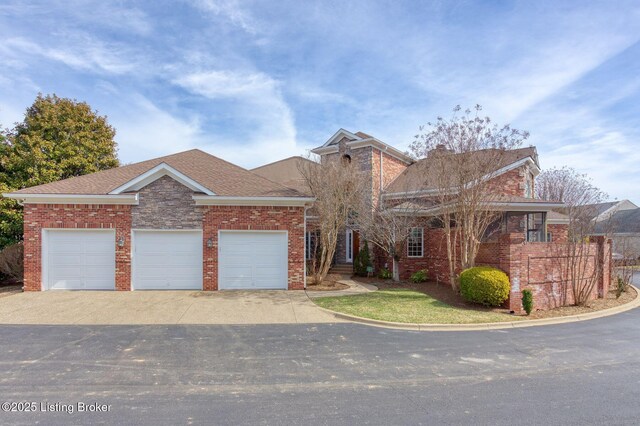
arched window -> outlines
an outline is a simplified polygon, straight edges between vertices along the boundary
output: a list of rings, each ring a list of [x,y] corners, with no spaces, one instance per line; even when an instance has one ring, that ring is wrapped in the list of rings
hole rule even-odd
[[[344,154],[342,157],[342,161],[344,165],[350,164],[352,160],[350,155],[348,154]]]

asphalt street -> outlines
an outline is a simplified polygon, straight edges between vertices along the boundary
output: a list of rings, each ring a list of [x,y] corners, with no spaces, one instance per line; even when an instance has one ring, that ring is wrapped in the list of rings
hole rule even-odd
[[[353,324],[205,326],[0,326],[0,402],[30,403],[35,412],[0,412],[0,424],[231,424],[637,424],[640,417],[640,308],[616,316],[568,324],[506,330],[463,332],[417,332],[385,329]],[[77,412],[79,402],[109,406],[106,412]],[[74,413],[51,411],[66,406],[72,406]]]

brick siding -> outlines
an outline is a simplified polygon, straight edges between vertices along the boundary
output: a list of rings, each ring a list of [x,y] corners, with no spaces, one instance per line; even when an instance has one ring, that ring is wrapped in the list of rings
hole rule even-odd
[[[24,204],[24,256],[25,266],[24,291],[41,291],[42,265],[42,229],[50,228],[61,229],[114,229],[116,233],[116,240],[121,237],[125,240],[123,248],[116,245],[116,290],[131,290],[131,251],[132,205],[62,205]],[[217,244],[218,230],[288,230],[288,289],[302,289],[304,285],[304,207],[205,206],[203,210],[203,290],[217,290],[218,268]],[[207,248],[207,238],[213,238],[214,244],[212,248]],[[168,223],[158,219],[152,226],[157,226]]]
[[[244,206],[207,206],[204,212],[203,223],[203,257],[204,271],[203,286],[204,290],[218,290],[218,230],[288,230],[288,290],[304,289],[304,268],[305,246],[304,213],[304,207],[266,207]],[[211,237],[214,246],[208,248],[206,242]]]

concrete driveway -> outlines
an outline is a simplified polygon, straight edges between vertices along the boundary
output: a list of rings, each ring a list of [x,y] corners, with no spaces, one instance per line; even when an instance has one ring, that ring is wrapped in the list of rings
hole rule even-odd
[[[337,319],[321,310],[311,302],[304,291],[230,291],[212,292],[190,291],[140,291],[134,292],[84,291],[48,291],[46,292],[26,292],[0,298],[0,324],[197,324],[283,324],[339,322]]]

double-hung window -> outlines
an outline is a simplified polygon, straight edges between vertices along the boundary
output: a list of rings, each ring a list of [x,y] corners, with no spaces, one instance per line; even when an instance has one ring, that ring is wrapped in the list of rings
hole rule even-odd
[[[424,243],[423,234],[423,228],[419,227],[414,227],[416,228],[412,228],[408,240],[407,248],[408,250],[408,257],[423,257],[423,247]]]

